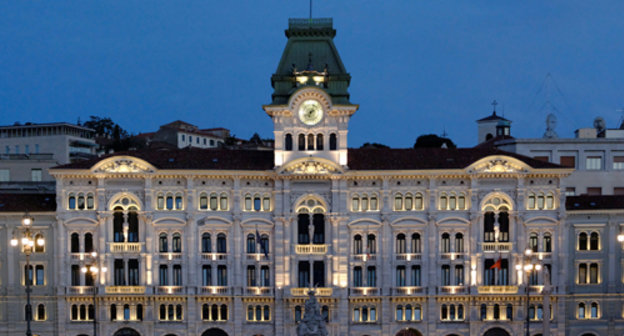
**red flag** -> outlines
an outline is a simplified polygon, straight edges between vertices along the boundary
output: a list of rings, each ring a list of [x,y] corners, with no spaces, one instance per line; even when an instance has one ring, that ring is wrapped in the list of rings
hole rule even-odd
[[[502,257],[498,257],[500,258],[491,266],[490,267],[489,269],[500,269],[498,270],[502,269]]]

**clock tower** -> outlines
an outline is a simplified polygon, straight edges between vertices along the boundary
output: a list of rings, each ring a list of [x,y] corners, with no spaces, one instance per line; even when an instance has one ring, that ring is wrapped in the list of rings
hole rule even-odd
[[[326,18],[317,19],[289,19],[289,27],[285,32],[288,40],[277,69],[270,79],[274,90],[271,103],[262,107],[274,122],[275,150],[274,164],[277,170],[304,173],[313,173],[342,170],[347,165],[347,143],[348,123],[351,116],[359,106],[350,103],[348,89],[351,77],[344,67],[333,41],[336,32],[332,25],[332,19]]]

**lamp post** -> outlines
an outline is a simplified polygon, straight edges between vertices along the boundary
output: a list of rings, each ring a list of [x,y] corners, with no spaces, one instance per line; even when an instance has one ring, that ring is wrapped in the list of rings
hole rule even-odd
[[[526,274],[526,278],[527,280],[525,285],[526,289],[526,318],[525,335],[530,336],[530,318],[529,314],[530,300],[530,277],[532,272],[536,272],[540,270],[542,266],[537,261],[536,263],[533,257],[533,251],[530,247],[525,250],[522,266],[521,264],[516,265],[516,270],[521,271],[523,269]]]
[[[26,255],[26,265],[25,280],[27,304],[26,307],[26,321],[27,323],[26,336],[32,336],[31,326],[32,316],[32,308],[30,299],[31,289],[31,283],[33,280],[33,272],[31,271],[30,256],[36,248],[34,246],[43,247],[46,241],[42,238],[35,239],[33,236],[32,227],[34,220],[27,212],[21,219],[22,225],[17,227],[13,233],[13,236],[10,242],[11,246],[18,247],[21,241],[22,252]],[[19,241],[16,235],[16,231],[20,237]]]
[[[96,298],[97,293],[98,285],[97,287],[98,279],[98,274],[107,272],[107,267],[98,267],[97,252],[91,252],[92,261],[93,265],[83,266],[81,269],[82,273],[86,274],[90,274],[93,280],[93,336],[97,336],[97,296]]]

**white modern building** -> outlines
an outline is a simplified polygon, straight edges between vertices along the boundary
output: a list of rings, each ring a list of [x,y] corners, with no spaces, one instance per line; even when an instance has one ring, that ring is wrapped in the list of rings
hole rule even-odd
[[[616,237],[624,225],[620,203],[581,197],[569,200],[567,213],[563,181],[574,169],[487,147],[456,149],[348,149],[349,119],[359,108],[349,100],[348,86],[351,79],[336,50],[331,19],[291,20],[286,33],[288,41],[273,79],[273,100],[263,108],[274,123],[275,148],[272,152],[191,148],[120,153],[56,167],[50,171],[56,181],[56,201],[0,199],[0,238],[8,242],[0,250],[0,292],[0,335],[15,335],[25,332],[25,277],[29,272],[20,246],[10,247],[8,241],[23,232],[16,229],[24,215],[34,216],[35,237],[45,240],[44,249],[38,244],[29,260],[34,269],[32,333],[39,335],[94,335],[121,336],[152,335],[163,336],[294,335],[297,323],[302,318],[307,291],[314,286],[331,336],[397,335],[484,336],[524,335],[528,326],[530,335],[591,336],[624,334],[624,258]]]

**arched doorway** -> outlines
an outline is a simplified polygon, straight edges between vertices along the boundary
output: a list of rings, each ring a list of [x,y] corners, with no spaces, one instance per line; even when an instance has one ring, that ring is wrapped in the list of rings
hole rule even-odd
[[[140,334],[136,331],[134,329],[128,328],[123,328],[119,330],[112,336],[140,336]]]
[[[411,328],[409,329],[405,329],[400,331],[395,335],[398,336],[422,336],[422,334],[416,330]]]
[[[228,334],[224,331],[218,328],[212,328],[207,330],[200,336],[228,336]]]
[[[485,333],[484,336],[510,336],[510,334],[508,332],[501,328],[492,328]]]

